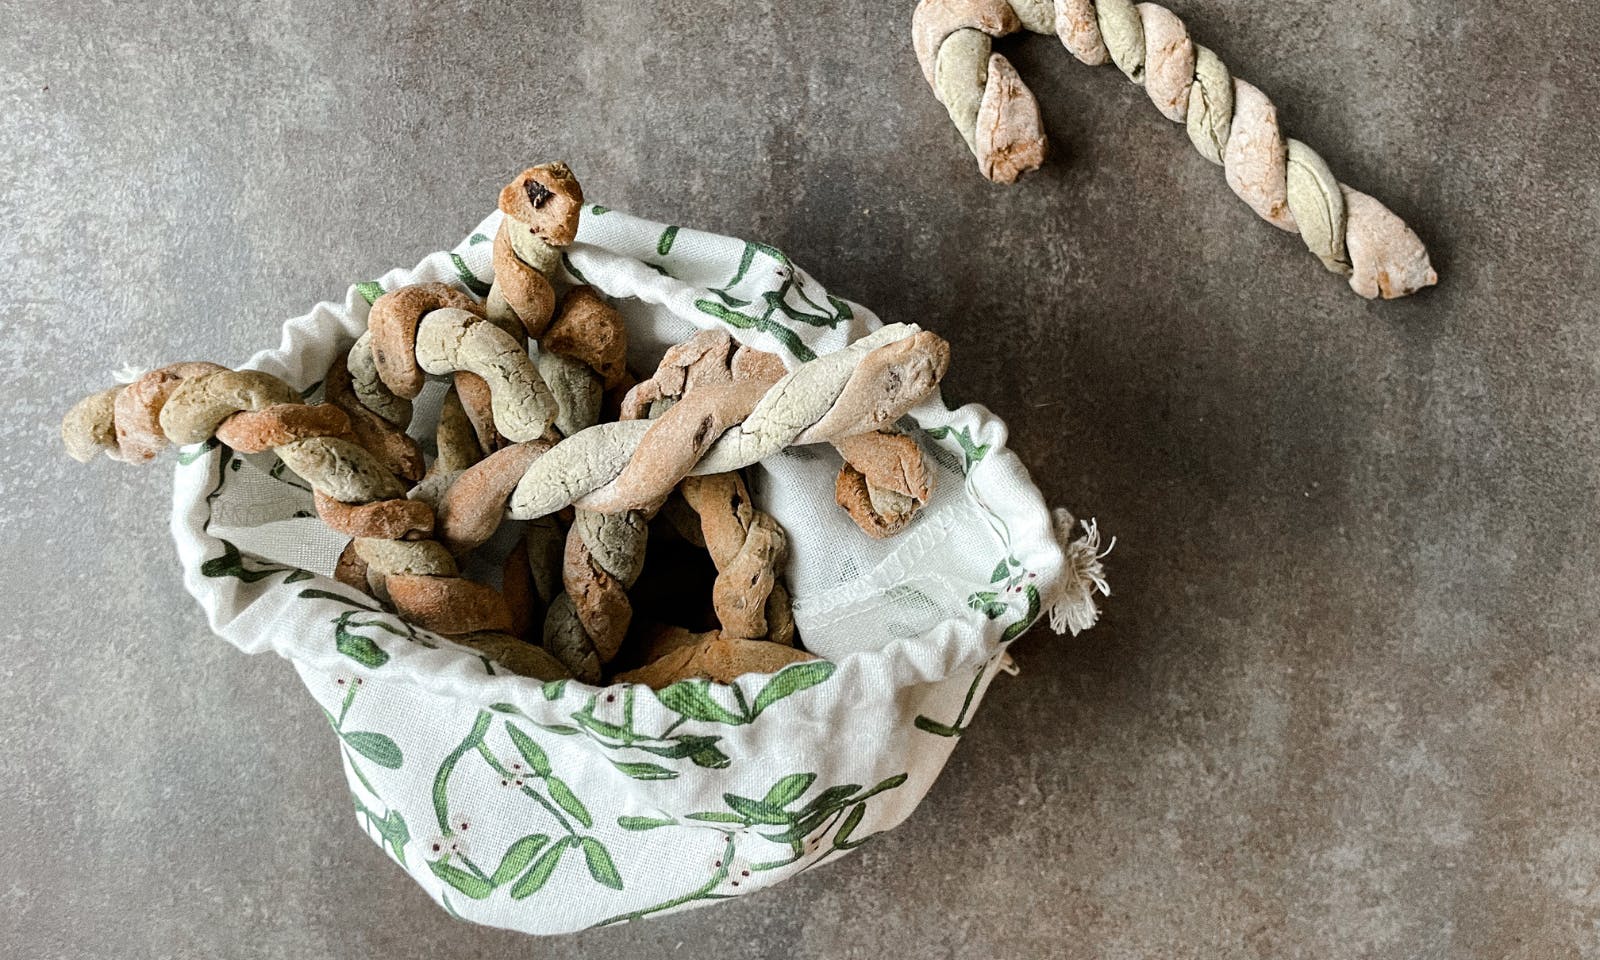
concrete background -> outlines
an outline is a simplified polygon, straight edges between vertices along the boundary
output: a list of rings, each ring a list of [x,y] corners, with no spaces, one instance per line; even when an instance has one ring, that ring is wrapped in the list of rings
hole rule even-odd
[[[1218,173],[1113,70],[1081,67],[1046,37],[1008,45],[1043,104],[1057,158],[1016,189],[986,186],[921,79],[909,47],[909,5],[872,0],[528,3],[0,2],[0,366],[4,371],[0,660],[0,954],[36,957],[1308,957],[1600,957],[1600,598],[1597,594],[1600,194],[1594,175],[1600,7],[1578,0],[1519,5],[1469,0],[1174,0],[1195,35],[1277,100],[1286,130],[1318,146],[1341,177],[1404,214],[1432,246],[1443,284],[1408,302],[1368,305],[1230,195]],[[1024,675],[1000,681],[944,777],[913,820],[842,864],[741,902],[544,943],[450,922],[353,827],[329,732],[284,662],[243,656],[213,637],[182,590],[164,522],[169,471],[70,463],[54,437],[60,412],[123,361],[244,360],[289,314],[461,236],[516,169],[566,157],[600,203],[779,244],[839,293],[944,333],[957,348],[948,393],[995,407],[1050,499],[1096,517],[1119,538],[1104,625],[1074,641],[1038,632],[1015,648]]]

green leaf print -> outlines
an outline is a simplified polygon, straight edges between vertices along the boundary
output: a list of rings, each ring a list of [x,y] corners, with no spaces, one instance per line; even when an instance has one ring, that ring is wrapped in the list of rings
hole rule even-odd
[[[1002,560],[996,567],[990,581],[992,583],[997,583],[1008,578],[1010,574],[1010,566],[1008,560]]]
[[[463,741],[444,758],[436,775],[433,787],[433,803],[440,830],[448,836],[452,833],[448,809],[447,787],[449,778],[463,756],[480,746],[493,718],[487,711],[479,713],[471,730]]]
[[[792,816],[781,809],[781,805],[775,805],[728,793],[723,795],[723,800],[732,810],[751,824],[776,825],[791,822]]]
[[[775,703],[798,692],[820,684],[832,676],[837,666],[832,661],[816,660],[787,667],[774,676],[757,695],[752,712],[757,716]]]
[[[1024,585],[1024,590],[1027,600],[1027,608],[1021,619],[1010,625],[1002,634],[1000,643],[1008,643],[1015,639],[1028,629],[1039,616],[1042,604],[1040,595],[1036,587],[1031,583]]]
[[[568,837],[558,841],[546,850],[523,876],[516,881],[509,891],[511,898],[517,900],[525,899],[543,888],[558,865],[563,852],[570,848],[572,838]]]
[[[389,769],[398,769],[403,761],[402,752],[396,743],[389,737],[383,734],[369,731],[354,731],[352,732],[341,732],[340,736],[355,751],[380,766]]]
[[[445,860],[429,861],[429,869],[442,881],[471,899],[478,900],[486,899],[493,891],[494,887],[490,881],[453,866]]]
[[[989,667],[994,661],[990,660],[978,669],[969,687],[957,717],[953,723],[949,724],[942,723],[924,715],[918,715],[913,721],[916,728],[934,735],[944,737],[956,737],[961,735],[965,728],[963,724],[985,674]]]
[[[538,777],[549,777],[552,769],[547,756],[543,749],[525,733],[508,722],[505,728],[514,745]]]
[[[544,778],[552,799],[564,810],[587,828],[593,827],[593,821],[587,809],[571,790],[564,781],[552,775]]]
[[[212,450],[220,446],[220,442],[213,437],[199,444],[184,447],[178,452],[177,460],[180,465],[189,465],[204,456]]]
[[[774,784],[762,801],[769,806],[783,808],[805,793],[817,778],[816,773],[796,773],[783,778]]]
[[[770,319],[771,307],[767,315],[761,316],[739,313],[713,301],[701,298],[695,301],[696,309],[739,329],[752,329],[770,334],[776,339],[799,361],[807,362],[816,358],[816,354],[790,329]]]
[[[255,566],[246,566],[246,559],[232,542],[218,538],[224,551],[221,556],[205,561],[200,568],[201,575],[212,578],[232,577],[246,583],[254,583],[278,573],[304,573],[297,568],[269,564],[261,565],[262,561],[253,560],[247,561]],[[304,579],[303,575],[295,579]],[[294,582],[286,578],[286,582]]]
[[[489,881],[493,887],[499,887],[509,882],[525,869],[533,859],[550,841],[550,837],[543,834],[535,834],[520,838],[509,847]]]
[[[491,288],[491,285],[479,279],[470,269],[460,255],[452,252],[449,255],[463,285],[477,296],[486,296]]]
[[[750,722],[741,699],[739,713],[724,708],[699,691],[683,688],[668,695],[664,704],[680,714],[680,718],[660,733],[639,729],[635,722],[634,703],[639,688],[629,687],[622,693],[622,717],[617,723],[594,716],[600,695],[591,695],[582,707],[569,716],[578,725],[539,723],[540,729],[563,736],[583,733],[598,746],[617,752],[632,750],[669,760],[688,759],[697,766],[708,768],[725,768],[731,761],[716,745],[721,738],[711,735],[673,732],[682,724],[700,717],[702,721],[738,724]],[[615,764],[623,771],[640,779],[671,779],[677,775],[660,765],[618,758]],[[608,703],[616,698],[607,694]]]
[[[394,858],[402,867],[407,866],[404,850],[411,838],[409,830],[403,817],[398,810],[392,809],[383,817],[379,817],[357,797],[354,800],[356,810],[365,820],[368,827],[379,833],[381,845],[391,850]]]
[[[619,890],[623,888],[622,880],[606,848],[593,838],[583,837],[580,842],[590,874],[598,882],[613,889]]]
[[[676,825],[677,821],[672,819],[665,819],[635,816],[623,816],[618,818],[618,825],[623,829],[631,831],[644,831],[666,826]]]
[[[335,636],[337,652],[369,668],[381,667],[391,658],[374,640],[349,630],[345,622],[336,622]]]
[[[1009,608],[1006,604],[999,601],[997,591],[981,591],[973,593],[967,600],[968,606],[985,614],[988,619],[996,619],[1005,614]]]
[[[667,256],[670,252],[679,230],[679,226],[667,226],[663,231],[658,241],[657,248],[658,255],[663,256]]]
[[[703,721],[739,725],[747,722],[746,718],[730,711],[716,702],[708,693],[709,681],[701,680],[684,680],[667,687],[658,693],[658,698],[662,704],[674,711],[692,719]]]
[[[942,439],[953,436],[963,452],[963,473],[970,473],[974,466],[982,461],[991,448],[988,444],[978,445],[972,438],[968,427],[953,431],[946,425],[925,430],[928,436],[935,439]]]
[[[611,761],[612,766],[629,777],[635,779],[647,781],[676,779],[679,775],[677,772],[658,764],[647,762],[633,762]]]
[[[854,843],[849,842],[850,837],[863,818],[866,809],[864,804],[856,804],[839,828],[834,837],[834,846],[839,849],[851,849],[865,842],[865,838]]]
[[[781,844],[789,849],[789,857],[768,862],[746,862],[750,873],[787,867],[805,860],[801,869],[809,869],[836,853],[855,848],[871,838],[854,839],[854,832],[864,820],[867,802],[876,795],[897,788],[908,780],[904,773],[886,778],[865,792],[857,785],[839,785],[822,790],[813,800],[793,812],[788,809],[816,782],[814,774],[798,773],[777,779],[761,801],[729,794],[723,796],[733,812],[707,811],[687,815],[688,823],[648,817],[621,817],[617,823],[625,830],[643,831],[673,826],[721,830],[725,838],[724,851],[707,879],[688,891],[650,907],[605,919],[597,927],[637,919],[697,901],[725,898],[743,891],[724,887],[743,843],[760,842]],[[786,826],[781,832],[769,833],[751,829],[758,826]],[[832,843],[822,846],[831,831]]]
[[[376,281],[366,281],[355,284],[356,289],[367,302],[370,306],[372,304],[385,293],[384,289],[380,283]]]
[[[741,814],[716,811],[709,811],[689,814],[688,819],[717,823],[747,824],[747,818]]]

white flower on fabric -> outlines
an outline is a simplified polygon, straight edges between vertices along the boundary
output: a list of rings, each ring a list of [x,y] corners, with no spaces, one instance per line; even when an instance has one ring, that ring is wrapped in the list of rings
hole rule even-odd
[[[453,857],[468,855],[468,849],[465,838],[459,834],[449,836],[437,835],[423,842],[423,850],[424,858],[431,861],[447,860]]]
[[[745,858],[736,854],[728,864],[726,874],[716,890],[717,893],[728,895],[737,895],[749,892],[759,887],[761,883],[757,874],[750,869],[750,862]],[[723,869],[724,861],[719,855],[712,866],[719,871]]]

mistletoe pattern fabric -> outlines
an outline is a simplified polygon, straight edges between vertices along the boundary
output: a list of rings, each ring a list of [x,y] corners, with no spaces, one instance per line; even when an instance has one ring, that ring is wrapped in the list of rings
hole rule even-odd
[[[656,692],[636,684],[599,688],[572,681],[544,683],[508,674],[492,660],[409,624],[329,577],[343,541],[315,519],[309,489],[271,453],[243,455],[213,441],[181,452],[172,522],[187,585],[218,634],[248,653],[273,651],[291,660],[325,716],[348,783],[355,823],[453,917],[531,933],[552,934],[635,920],[753,892],[832,861],[907,819],[940,772],[1003,662],[1005,651],[1070,585],[1068,556],[1040,494],[1006,444],[1005,426],[979,405],[949,409],[936,396],[899,424],[928,452],[937,481],[927,508],[904,534],[881,542],[864,536],[832,499],[838,458],[830,447],[791,449],[749,471],[752,494],[790,533],[789,580],[798,634],[820,659],[722,686],[690,679]],[[841,348],[882,325],[869,310],[833,296],[775,247],[642,220],[590,205],[562,265],[567,281],[591,284],[614,301],[630,326],[630,367],[651,370],[666,347],[717,327],[794,365]],[[284,325],[282,343],[246,364],[279,376],[314,399],[320,372],[365,329],[368,307],[383,291],[438,280],[481,295],[488,288],[496,212],[452,249],[350,288],[342,303],[325,303]],[[440,387],[418,398],[417,435],[430,437]]]

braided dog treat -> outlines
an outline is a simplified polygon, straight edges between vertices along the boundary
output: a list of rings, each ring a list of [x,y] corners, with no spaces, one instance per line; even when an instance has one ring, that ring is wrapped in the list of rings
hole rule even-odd
[[[101,453],[114,460],[123,460],[116,438],[114,411],[116,398],[126,389],[126,384],[117,386],[88,395],[70,408],[63,418],[60,433],[68,454],[80,463],[88,463]]]
[[[790,664],[815,660],[816,656],[793,647],[767,641],[727,637],[716,631],[700,634],[680,631],[683,635],[669,652],[645,666],[619,674],[614,678],[617,683],[640,683],[655,689],[661,689],[681,680],[698,677],[721,683],[729,683],[748,673],[773,673]]]
[[[1351,288],[1366,299],[1405,297],[1438,281],[1425,247],[1405,223],[1375,199],[1338,182],[1320,156],[1302,142],[1282,137],[1272,103],[1258,88],[1235,77],[1212,51],[1191,41],[1183,21],[1162,5],[1124,0],[1054,0],[1054,17],[1044,0],[921,0],[912,18],[913,43],[925,77],[977,158],[981,174],[995,183],[1009,183],[1043,163],[1046,143],[1035,99],[1003,56],[991,53],[991,39],[1022,29],[1056,35],[1073,55],[1090,66],[1112,61],[1134,83],[1142,86],[1163,116],[1185,125],[1192,144],[1209,161],[1223,166],[1228,186],[1262,218],[1287,232],[1296,232],[1330,271],[1347,277]]]
[[[415,360],[427,373],[442,374],[464,371],[477,375],[489,385],[494,423],[498,432],[515,443],[541,437],[555,418],[555,401],[523,345],[509,334],[476,313],[452,308],[443,308],[426,313],[416,331]]]
[[[503,632],[486,631],[453,638],[457,642],[497,662],[515,674],[547,682],[572,677],[571,673],[554,657],[544,649]]]
[[[603,667],[617,657],[631,622],[632,606],[627,594],[642,572],[648,539],[647,518],[641,510],[607,515],[579,509],[567,537],[561,570],[563,591],[550,602],[544,622],[542,644],[584,682],[599,682]]]
[[[529,337],[540,338],[551,319],[555,305],[554,285],[561,266],[561,248],[570,245],[576,234],[583,197],[581,187],[565,164],[557,162],[526,169],[502,189],[498,206],[505,216],[493,242],[494,281],[485,304],[491,320],[520,323]]]
[[[794,644],[793,623],[786,592],[777,576],[786,554],[787,538],[782,528],[770,515],[756,509],[743,481],[736,472],[700,477],[686,477],[680,486],[684,498],[700,517],[701,533],[718,573],[712,592],[713,605],[725,637],[745,639],[765,638],[786,645]]]
[[[892,537],[906,528],[930,498],[931,480],[921,449],[913,438],[893,429],[861,434],[836,441],[834,445],[845,461],[836,479],[835,501],[849,513],[860,529],[876,539]]]
[[[379,374],[371,344],[372,334],[370,328],[357,339],[347,355],[346,365],[354,394],[363,405],[402,431],[410,424],[413,412],[411,401],[392,392]]]
[[[436,509],[445,492],[463,472],[482,459],[483,451],[474,426],[464,408],[456,387],[452,385],[447,391],[441,406],[436,432],[436,457],[419,483],[408,493],[408,497]]]
[[[845,461],[836,480],[836,499],[865,533],[880,540],[904,530],[929,499],[931,478],[915,440],[887,428],[835,441],[833,445]],[[772,384],[786,373],[778,356],[738,344],[726,331],[709,329],[668,350],[654,376],[631,389],[624,401],[624,414],[650,408],[659,412],[696,386],[727,383],[733,380],[762,380]]]
[[[123,462],[138,463],[150,461],[169,444],[161,430],[159,419],[160,411],[173,391],[187,378],[224,370],[220,365],[206,362],[172,364],[149,372],[128,384],[116,397],[114,413],[117,446]]]
[[[707,549],[719,574],[713,586],[713,605],[725,636],[744,638],[765,637],[792,646],[794,633],[787,593],[776,575],[786,550],[786,535],[774,519],[755,508],[743,481],[736,472],[685,478],[678,488],[684,502],[699,519],[690,535]],[[706,330],[666,353],[651,378],[633,389],[624,400],[624,411],[637,411],[647,406],[658,414],[672,408],[687,396],[689,404],[711,399],[713,406],[731,382],[763,393],[786,374],[780,358],[736,343],[725,331]],[[701,421],[712,429],[717,425],[714,418]]]
[[[404,430],[365,405],[356,394],[348,353],[334,358],[324,377],[323,386],[326,401],[343,411],[349,418],[351,432],[356,442],[373,454],[386,469],[405,480],[413,482],[423,476],[425,460],[420,446]]]
[[[684,476],[735,471],[792,445],[825,442],[875,430],[897,419],[934,389],[949,363],[949,346],[940,338],[909,324],[888,325],[840,350],[800,365],[759,396],[752,396],[751,380],[695,391],[656,420],[599,424],[579,432],[533,463],[511,495],[511,515],[519,520],[545,515],[570,504],[606,513],[652,508],[662,502]],[[721,408],[706,410],[694,397],[715,394]],[[722,431],[719,424],[738,425]]]
[[[560,312],[541,337],[537,367],[555,396],[558,410],[554,424],[564,437],[600,421],[603,397],[607,391],[616,389],[624,380],[627,343],[626,329],[618,312],[588,285],[571,288],[562,301]]]
[[[409,400],[419,394],[428,374],[454,374],[457,392],[484,448],[497,447],[499,434],[516,443],[542,436],[555,417],[555,402],[519,336],[486,319],[483,310],[466,295],[444,284],[430,283],[407,286],[378,298],[368,318],[372,359],[379,379],[395,396]]]
[[[502,522],[506,502],[531,465],[553,448],[547,442],[540,440],[507,447],[493,453],[461,472],[439,500],[436,530],[439,538],[454,556],[462,556],[488,541]]]
[[[628,593],[642,571],[648,539],[647,516],[638,510],[610,515],[578,510],[567,536],[559,568],[564,593],[549,600],[541,632],[544,645],[578,677],[599,680],[600,670],[617,656],[632,620],[632,606]],[[540,339],[540,368],[560,382],[558,428],[568,436],[599,421],[604,393],[619,386],[625,376],[626,330],[619,314],[590,287],[576,287],[563,298],[560,312]]]
[[[146,392],[145,404],[157,404],[156,417],[165,440],[179,444],[199,443],[213,436],[242,453],[271,450],[312,487],[325,521],[358,537],[337,566],[341,582],[353,582],[359,574],[380,578],[401,614],[420,626],[448,635],[509,626],[509,614],[497,592],[459,578],[452,558],[441,545],[425,540],[379,539],[395,534],[406,537],[423,536],[430,522],[419,515],[427,506],[403,499],[404,485],[374,455],[354,441],[350,417],[335,405],[304,405],[297,392],[281,380],[261,371],[220,369],[182,378],[172,388]],[[62,422],[69,450],[100,449],[101,439],[116,432],[117,405],[98,400],[88,408],[80,402]]]

